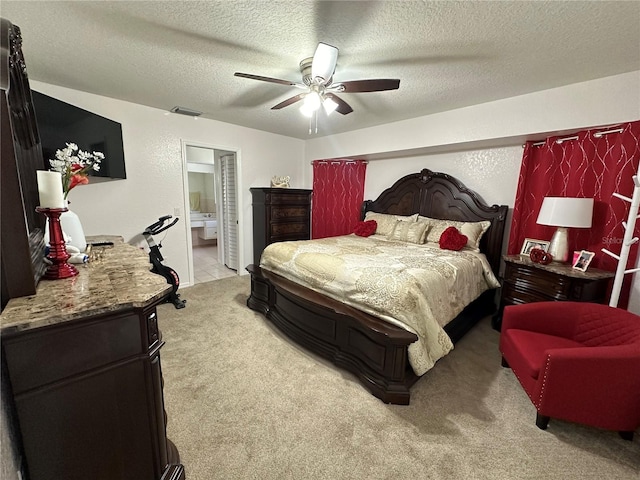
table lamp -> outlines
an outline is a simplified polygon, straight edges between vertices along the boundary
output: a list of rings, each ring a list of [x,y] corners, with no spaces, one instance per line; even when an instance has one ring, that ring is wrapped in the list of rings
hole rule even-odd
[[[594,198],[544,197],[537,220],[538,224],[558,227],[551,240],[548,251],[556,262],[565,262],[569,259],[568,236],[567,228],[590,228],[592,224]]]

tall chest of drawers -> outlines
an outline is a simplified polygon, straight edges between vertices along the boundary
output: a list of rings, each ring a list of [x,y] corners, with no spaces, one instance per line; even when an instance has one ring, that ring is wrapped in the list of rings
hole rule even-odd
[[[262,252],[267,245],[281,241],[310,239],[311,231],[311,206],[312,190],[283,188],[258,188],[250,188],[252,196],[253,222],[253,241],[254,263],[259,264]]]

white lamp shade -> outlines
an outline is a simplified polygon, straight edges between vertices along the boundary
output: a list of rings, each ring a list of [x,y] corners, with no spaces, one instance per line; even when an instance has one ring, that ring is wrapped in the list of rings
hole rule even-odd
[[[316,91],[312,91],[307,93],[303,102],[304,106],[312,111],[318,110],[321,104],[321,100],[319,95]]]
[[[551,226],[581,228],[590,228],[592,225],[594,198],[548,197],[544,197],[537,220],[538,224]]]
[[[327,115],[329,115],[334,111],[335,111],[338,106],[338,103],[334,101],[334,100],[330,98],[326,98],[323,102],[323,106],[325,111]]]
[[[316,111],[312,109],[306,104],[304,102],[300,108],[300,112],[306,117],[310,118],[313,114]]]

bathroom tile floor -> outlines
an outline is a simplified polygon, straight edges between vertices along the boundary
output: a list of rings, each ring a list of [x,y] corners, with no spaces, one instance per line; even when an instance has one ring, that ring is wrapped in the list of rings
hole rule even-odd
[[[218,248],[215,244],[214,246],[197,246],[193,247],[194,281],[195,284],[201,283],[233,276],[238,275],[235,271],[218,262]]]

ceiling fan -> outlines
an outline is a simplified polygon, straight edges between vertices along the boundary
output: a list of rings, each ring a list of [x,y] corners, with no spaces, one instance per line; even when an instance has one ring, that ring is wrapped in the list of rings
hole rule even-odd
[[[400,80],[396,79],[373,79],[348,81],[333,83],[333,77],[337,63],[338,51],[336,47],[320,42],[313,57],[303,59],[299,65],[302,76],[302,83],[251,74],[236,72],[235,76],[273,83],[296,87],[306,91],[286,99],[271,108],[275,110],[283,108],[299,101],[304,101],[300,111],[307,116],[316,118],[316,133],[317,131],[317,112],[321,105],[328,115],[334,111],[344,115],[351,113],[353,109],[349,104],[335,94],[340,93],[355,93],[394,90],[399,88]]]

